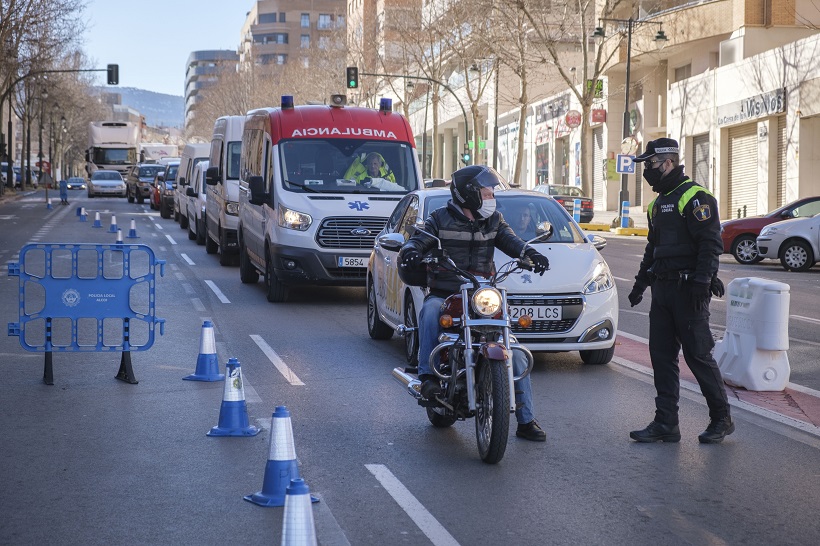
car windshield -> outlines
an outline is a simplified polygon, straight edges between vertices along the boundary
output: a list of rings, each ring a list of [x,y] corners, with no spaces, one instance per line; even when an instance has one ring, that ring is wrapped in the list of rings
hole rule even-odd
[[[349,139],[302,139],[282,142],[279,146],[284,190],[298,192],[343,193],[387,193],[404,194],[419,188],[419,179],[415,164],[413,148],[406,143]]]
[[[108,171],[104,172],[102,171],[98,171],[93,174],[92,179],[95,180],[121,180],[122,178],[120,174],[116,172],[112,172]]]
[[[538,223],[546,221],[552,224],[554,232],[548,242],[553,243],[584,243],[584,236],[571,220],[565,209],[553,200],[544,197],[498,192],[495,194],[497,205],[497,209],[519,237],[525,240],[529,240],[535,237],[535,227]],[[450,195],[445,194],[429,197],[428,202],[427,214],[447,204],[450,199]]]
[[[165,174],[166,182],[171,182],[175,181],[177,175],[178,169],[178,165],[169,165]]]
[[[153,178],[158,173],[164,171],[165,167],[161,165],[154,165],[150,166],[144,166],[139,168],[138,177],[143,178]]]

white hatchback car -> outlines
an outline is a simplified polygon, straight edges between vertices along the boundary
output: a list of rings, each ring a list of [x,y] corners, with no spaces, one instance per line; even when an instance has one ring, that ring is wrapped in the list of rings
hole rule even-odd
[[[589,364],[606,364],[612,359],[619,314],[617,290],[608,265],[598,250],[607,244],[604,238],[596,235],[586,236],[561,205],[551,197],[538,192],[496,189],[497,207],[514,230],[522,235],[516,220],[526,209],[536,222],[548,221],[553,225],[554,235],[546,242],[533,245],[550,260],[550,269],[541,276],[525,271],[512,275],[501,284],[508,289],[508,300],[512,319],[523,313],[534,317],[531,328],[522,329],[514,323],[513,332],[518,341],[534,352],[554,352],[579,351],[583,362]],[[425,296],[426,289],[405,286],[398,276],[398,253],[387,250],[379,244],[379,237],[397,233],[409,239],[408,226],[420,226],[432,211],[445,205],[451,196],[449,189],[428,188],[411,192],[400,201],[377,239],[369,260],[367,276],[367,317],[369,334],[375,339],[385,339],[399,324],[414,328],[418,324],[417,315]],[[417,364],[418,338],[414,331],[405,336],[406,357],[412,367]],[[498,267],[511,259],[497,249],[494,261]]]
[[[126,184],[120,173],[114,170],[97,170],[92,175],[88,182],[87,189],[87,194],[90,199],[96,196],[109,196],[126,197]]]
[[[779,259],[785,270],[792,271],[805,271],[811,268],[820,258],[820,213],[810,217],[802,218],[795,218],[773,223],[763,228],[756,240],[757,249],[761,258]]]

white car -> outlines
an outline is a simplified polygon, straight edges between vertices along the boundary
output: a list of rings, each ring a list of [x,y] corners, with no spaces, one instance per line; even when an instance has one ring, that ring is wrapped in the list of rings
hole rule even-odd
[[[561,205],[551,197],[540,192],[496,189],[497,207],[520,237],[519,230],[514,219],[525,207],[534,213],[536,222],[549,221],[555,230],[553,236],[546,242],[532,245],[549,258],[551,268],[541,276],[525,271],[512,275],[501,284],[507,288],[511,317],[526,313],[534,317],[531,328],[522,329],[513,323],[513,331],[518,341],[534,352],[554,352],[579,351],[583,362],[589,364],[604,364],[612,360],[619,315],[619,307],[616,286],[608,265],[598,250],[607,243],[598,235],[586,236]],[[398,276],[398,253],[389,251],[379,244],[379,237],[401,234],[405,241],[409,238],[408,227],[422,224],[431,211],[445,205],[451,196],[449,189],[430,188],[411,192],[400,201],[377,239],[369,260],[366,285],[368,301],[367,311],[368,329],[371,337],[378,339],[389,338],[400,323],[411,328],[418,324],[417,315],[425,296],[425,289],[405,286]],[[415,331],[405,335],[406,356],[412,367],[417,363],[418,339]],[[497,268],[512,259],[497,249],[494,260]]]
[[[118,171],[110,170],[97,170],[92,175],[88,182],[87,191],[88,197],[92,198],[96,196],[111,196],[126,197],[126,184],[122,176]]]
[[[205,174],[209,165],[209,160],[203,160],[196,164],[191,175],[191,179],[186,187],[185,193],[187,201],[180,202],[181,213],[187,217],[188,239],[195,240],[198,245],[205,245],[206,229],[205,219],[207,190],[205,182]]]
[[[792,271],[805,271],[811,268],[817,261],[820,256],[820,213],[810,217],[790,219],[770,224],[762,229],[756,240],[760,258],[768,258],[779,259],[785,270]]]

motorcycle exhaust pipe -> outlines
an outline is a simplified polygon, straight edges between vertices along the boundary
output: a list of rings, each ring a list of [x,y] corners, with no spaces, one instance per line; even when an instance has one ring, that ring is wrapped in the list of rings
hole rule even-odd
[[[400,368],[394,368],[392,372],[392,377],[405,387],[410,395],[417,399],[421,399],[420,388],[421,382],[417,379],[406,373]]]

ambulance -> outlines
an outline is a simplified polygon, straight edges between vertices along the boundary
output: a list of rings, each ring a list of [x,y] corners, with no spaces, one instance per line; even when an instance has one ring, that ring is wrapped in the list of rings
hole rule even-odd
[[[385,226],[394,208],[404,195],[423,185],[411,128],[404,117],[393,112],[390,99],[382,99],[379,110],[344,106],[344,96],[332,96],[331,105],[294,105],[292,96],[282,96],[281,107],[253,110],[245,117],[240,164],[238,233],[240,278],[243,283],[255,283],[263,274],[267,299],[272,302],[286,302],[290,287],[302,285],[365,286],[368,259],[377,235]]]

